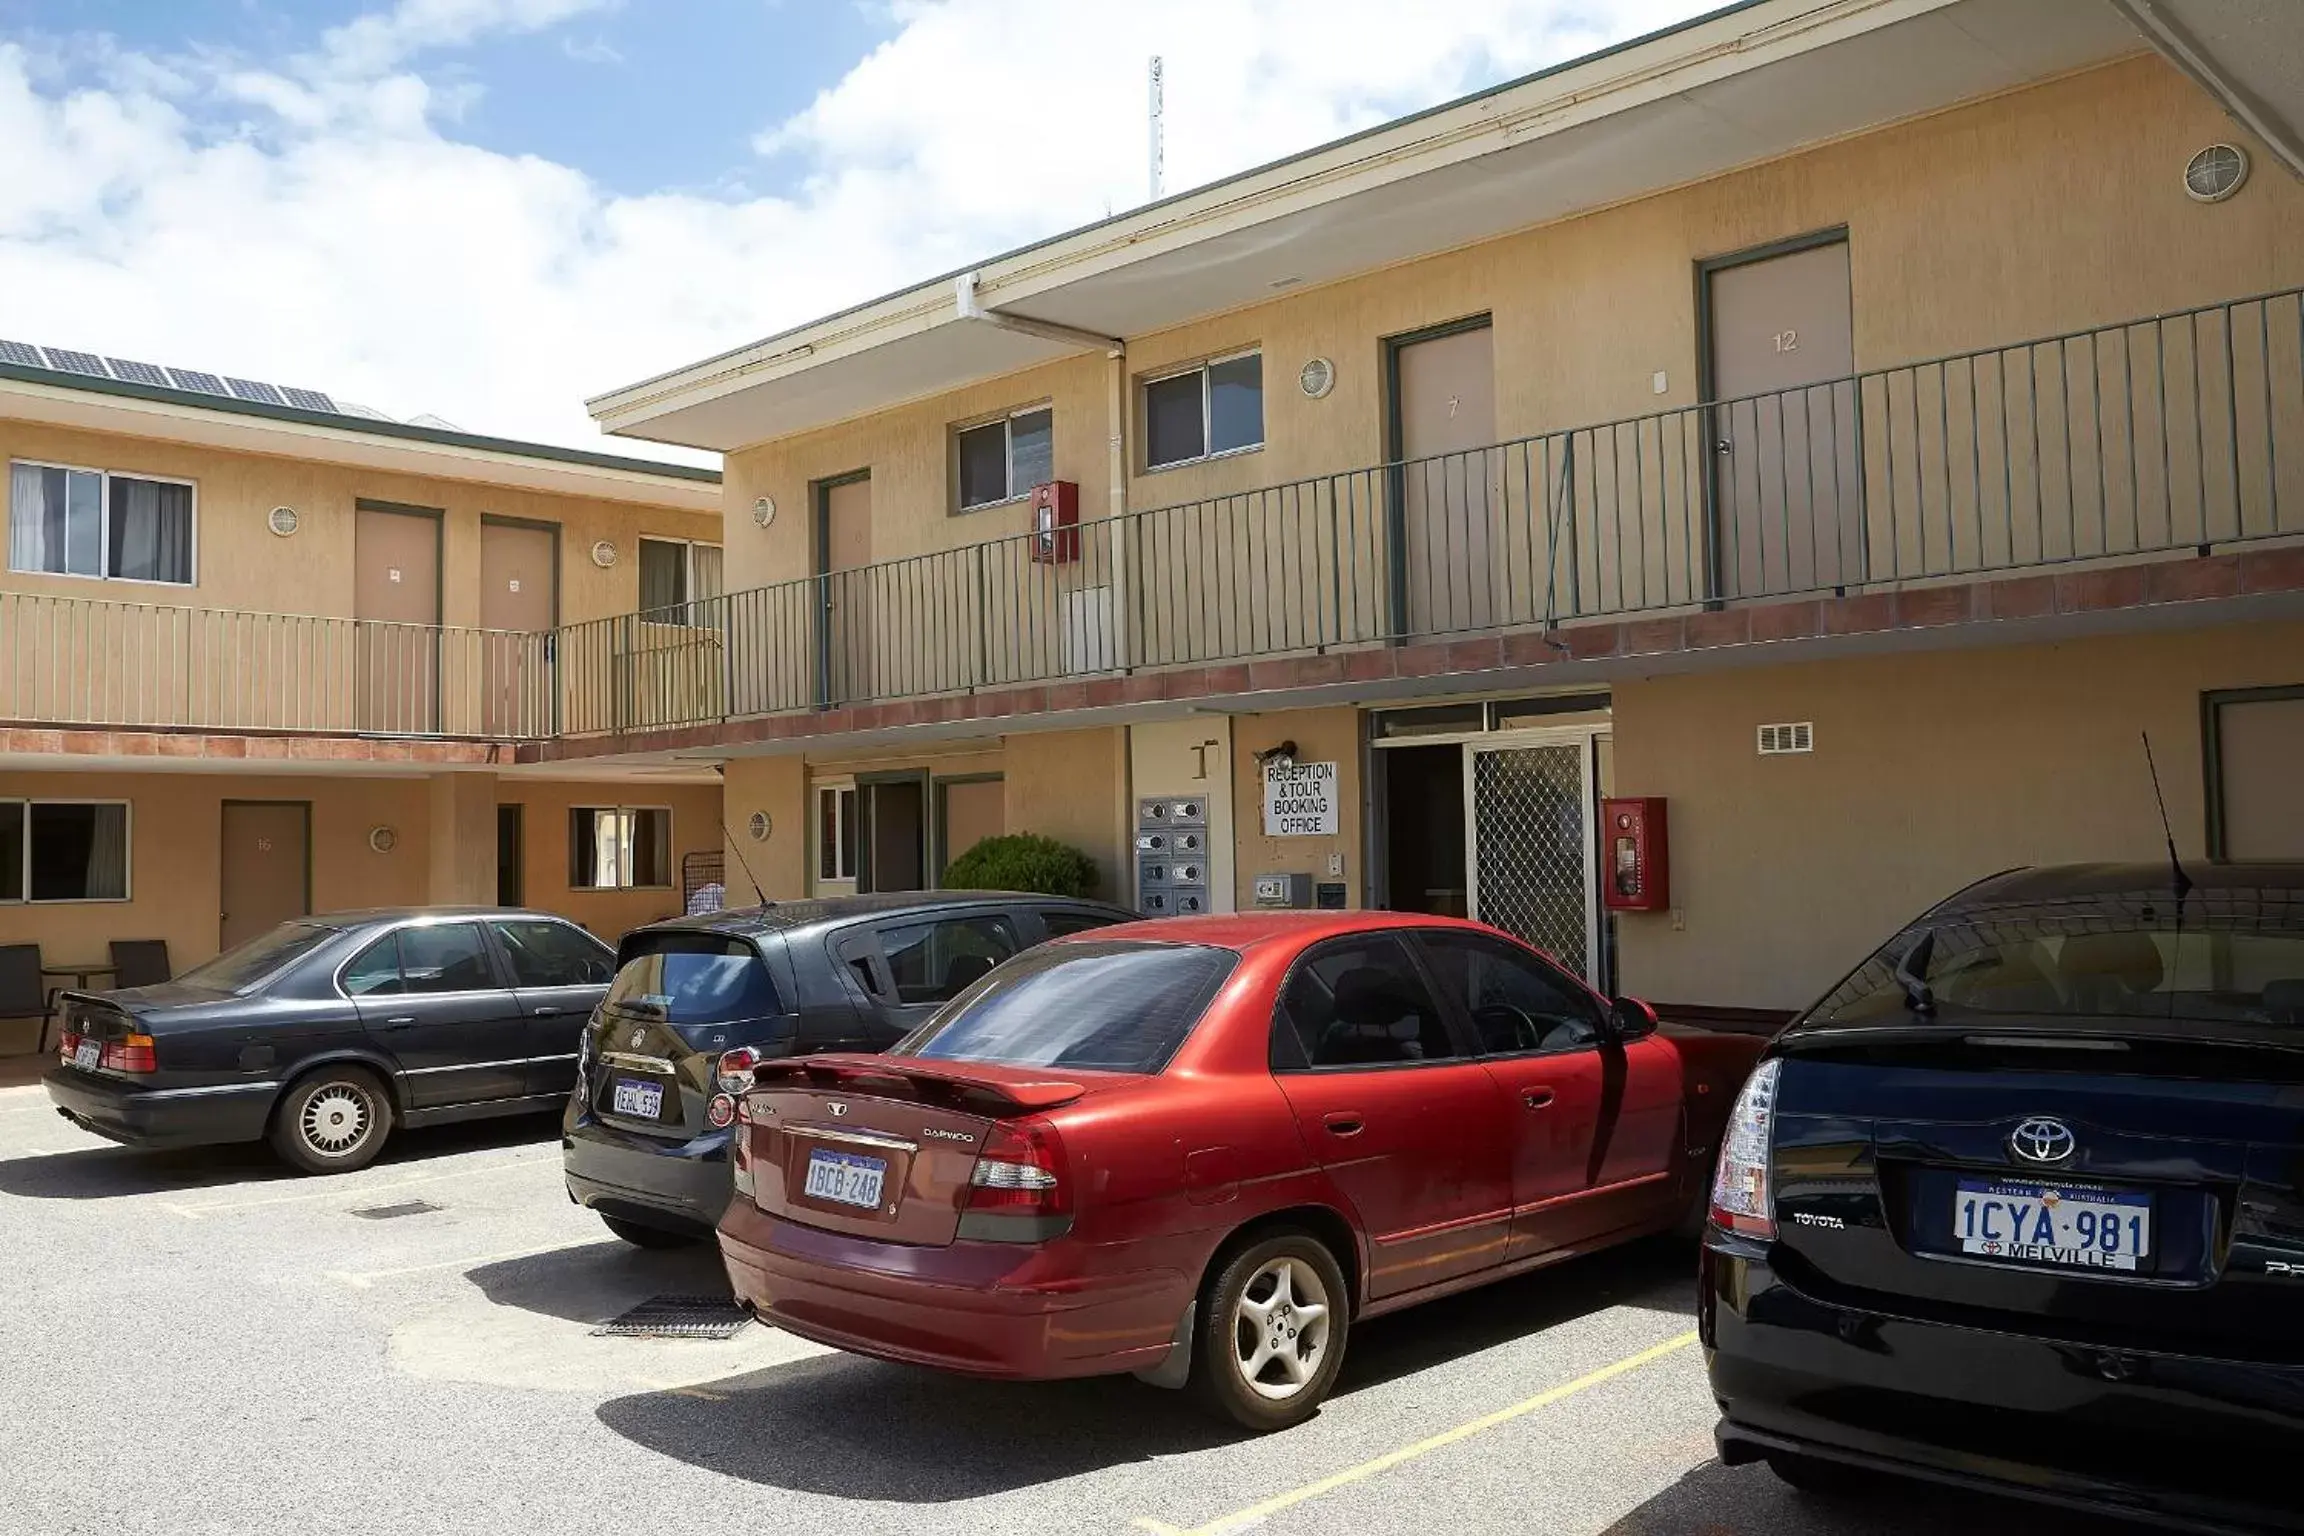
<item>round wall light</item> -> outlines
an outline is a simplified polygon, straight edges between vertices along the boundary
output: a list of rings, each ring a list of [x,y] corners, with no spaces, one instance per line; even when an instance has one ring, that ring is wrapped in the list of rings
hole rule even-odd
[[[370,829],[367,840],[372,851],[379,854],[388,854],[397,846],[397,831],[389,825],[378,825]]]
[[[1304,364],[1299,375],[1299,388],[1307,398],[1318,399],[1325,398],[1331,391],[1335,382],[1335,371],[1332,361],[1324,357],[1315,357]]]
[[[762,496],[756,499],[753,509],[753,519],[756,525],[764,529],[770,527],[776,517],[777,505],[772,496]]]
[[[300,516],[294,508],[283,505],[272,509],[268,515],[267,526],[273,534],[284,538],[294,535],[300,528]]]
[[[754,842],[766,842],[773,832],[773,823],[769,813],[762,811],[755,811],[748,820],[748,832]]]
[[[2194,200],[2203,203],[2221,202],[2233,196],[2246,183],[2250,168],[2249,156],[2243,148],[2229,143],[2217,143],[2200,150],[2188,162],[2184,175],[2186,193]]]
[[[590,558],[597,567],[604,569],[611,568],[617,563],[618,549],[614,542],[607,540],[602,540],[595,543],[590,549]]]

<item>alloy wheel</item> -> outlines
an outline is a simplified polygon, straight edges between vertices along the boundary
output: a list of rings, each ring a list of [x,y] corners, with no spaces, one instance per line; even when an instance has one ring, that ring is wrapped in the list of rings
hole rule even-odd
[[[354,1083],[334,1082],[324,1085],[307,1098],[298,1117],[298,1128],[304,1142],[314,1153],[326,1157],[340,1157],[360,1145],[375,1120],[374,1109],[367,1094]]]
[[[1300,1393],[1319,1371],[1329,1340],[1330,1299],[1313,1267],[1292,1256],[1281,1255],[1260,1266],[1241,1290],[1232,1321],[1234,1363],[1243,1383],[1257,1395],[1272,1401],[1284,1401]]]

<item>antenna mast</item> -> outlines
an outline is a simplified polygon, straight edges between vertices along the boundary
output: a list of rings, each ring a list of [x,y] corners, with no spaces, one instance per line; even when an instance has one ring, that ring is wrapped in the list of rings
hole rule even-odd
[[[1164,121],[1163,61],[1161,56],[1155,55],[1149,60],[1149,199],[1155,202],[1162,197],[1164,180]]]

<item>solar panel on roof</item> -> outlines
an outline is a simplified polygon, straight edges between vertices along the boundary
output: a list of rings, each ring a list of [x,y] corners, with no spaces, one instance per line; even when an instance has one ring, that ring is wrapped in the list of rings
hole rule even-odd
[[[281,393],[289,405],[308,410],[332,413],[336,413],[337,407],[330,397],[318,391],[283,386]]]
[[[168,387],[169,382],[165,373],[155,365],[113,357],[106,359],[114,377],[124,381],[156,387]]]
[[[244,401],[274,405],[282,405],[286,403],[279,390],[270,384],[258,381],[227,377],[225,383],[231,395]]]
[[[48,346],[45,350],[50,368],[101,378],[111,377],[101,357],[93,354]]]
[[[172,368],[167,371],[175,386],[180,389],[217,395],[229,395],[223,381],[218,376],[201,371],[178,368]]]
[[[15,366],[42,368],[46,366],[39,349],[28,344],[0,339],[0,362]]]

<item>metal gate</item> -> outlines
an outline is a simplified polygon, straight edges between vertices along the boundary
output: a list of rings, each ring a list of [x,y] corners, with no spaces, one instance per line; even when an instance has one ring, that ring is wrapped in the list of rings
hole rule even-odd
[[[1467,866],[1471,916],[1540,947],[1595,986],[1604,986],[1594,862],[1594,736],[1581,732],[1524,736],[1507,744],[1466,744]]]

